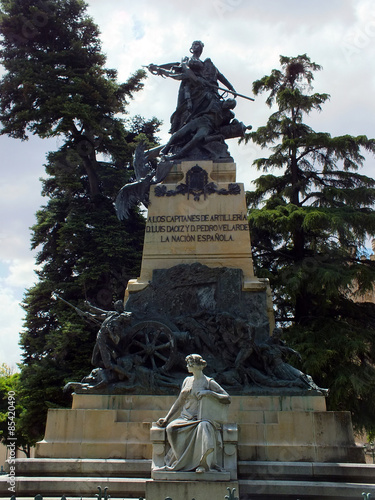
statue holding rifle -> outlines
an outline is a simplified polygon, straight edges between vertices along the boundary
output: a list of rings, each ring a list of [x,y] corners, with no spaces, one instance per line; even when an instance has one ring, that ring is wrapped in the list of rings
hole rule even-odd
[[[146,67],[153,74],[171,78],[181,82],[178,97],[176,109],[171,118],[171,139],[161,153],[171,160],[179,159],[183,160],[204,159],[210,159],[216,161],[232,161],[224,140],[230,138],[241,137],[248,127],[234,118],[234,113],[228,118],[228,109],[233,109],[235,105],[234,97],[239,96],[251,100],[252,98],[238,94],[233,86],[208,57],[203,62],[200,58],[204,47],[202,41],[194,41],[190,49],[191,56],[183,58],[181,63],[169,63],[158,66],[152,63]],[[231,99],[224,98],[229,92]]]
[[[120,300],[114,304],[114,311],[105,311],[99,308],[93,306],[89,303],[87,303],[91,311],[91,316],[96,317],[103,318],[101,326],[98,332],[95,346],[93,352],[91,361],[94,366],[112,370],[121,375],[127,374],[125,370],[118,364],[117,360],[121,357],[122,353],[119,349],[120,341],[123,340],[125,327],[129,325],[132,319],[132,313],[124,311],[123,302]]]
[[[98,331],[95,345],[93,350],[91,362],[93,366],[107,370],[113,371],[122,377],[128,373],[119,365],[118,360],[122,355],[121,344],[125,339],[124,333],[127,326],[131,323],[132,317],[132,313],[124,311],[123,302],[119,299],[114,305],[114,310],[108,311],[94,306],[87,301],[85,305],[89,308],[90,312],[83,311],[73,305],[54,292],[53,298],[58,299],[76,311],[78,315],[87,321],[100,326]]]
[[[194,41],[190,49],[191,55],[183,58],[181,62],[174,62],[160,65],[150,64],[146,67],[152,74],[170,78],[180,82],[176,109],[171,117],[170,139],[166,144],[145,152],[142,143],[138,145],[134,154],[133,165],[137,181],[124,185],[118,194],[115,204],[118,219],[128,219],[130,208],[141,201],[147,208],[150,185],[162,182],[169,172],[176,160],[211,160],[215,162],[234,162],[228,151],[225,139],[242,137],[247,129],[252,129],[235,118],[233,110],[236,105],[235,96],[251,100],[255,99],[238,93],[233,86],[208,57],[202,61],[201,56],[204,46],[201,41]],[[155,170],[155,163],[150,162],[159,156],[160,157]]]

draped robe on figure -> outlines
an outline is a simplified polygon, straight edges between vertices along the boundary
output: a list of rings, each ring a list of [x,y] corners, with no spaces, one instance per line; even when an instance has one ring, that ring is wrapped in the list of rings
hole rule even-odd
[[[187,394],[180,416],[180,417],[169,423],[166,429],[168,440],[171,448],[166,456],[166,465],[165,469],[177,471],[188,471],[193,470],[200,466],[203,457],[209,450],[213,450],[207,454],[206,461],[209,469],[216,468],[220,469],[218,462],[219,453],[222,447],[222,440],[220,432],[220,425],[218,422],[198,419],[200,401],[197,396],[198,391],[209,390],[221,394],[227,394],[214,379],[204,376],[198,380],[194,380],[194,377],[187,377],[184,381],[181,390],[182,395]]]

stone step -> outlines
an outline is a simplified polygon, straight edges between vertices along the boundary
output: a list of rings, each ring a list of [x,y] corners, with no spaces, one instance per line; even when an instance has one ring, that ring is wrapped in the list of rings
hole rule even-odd
[[[75,413],[74,418],[79,419],[83,415],[87,418],[94,416],[96,419],[102,413],[104,418],[111,418],[113,422],[130,423],[151,423],[156,421],[167,413],[169,408],[157,409],[116,409],[74,408],[73,410],[61,409],[55,411],[59,413],[69,415]],[[245,409],[241,408],[239,415],[235,415],[238,424],[261,424],[267,426],[279,423],[281,418],[282,422],[286,417],[290,418],[290,415],[285,415],[286,410],[281,413],[281,410],[263,410]],[[304,419],[311,417],[311,411],[305,410],[294,410],[295,418]],[[235,405],[234,408],[229,408],[229,420],[231,420],[236,411]]]
[[[375,483],[375,465],[365,464],[294,462],[238,461],[238,477],[245,479],[276,479],[281,478],[290,480],[295,479],[323,480],[328,479],[336,481],[343,481],[371,483]],[[151,467],[151,460],[95,459],[67,459],[19,458],[16,462],[16,471],[18,476],[37,476],[41,477],[56,476],[66,477],[83,476],[88,477],[92,476],[99,477],[150,477]]]
[[[326,404],[325,397],[320,395],[305,395],[293,396],[264,395],[254,396],[249,395],[245,396],[233,396],[229,411],[230,416],[232,413],[244,412],[254,413],[259,411],[259,417],[263,412],[274,411],[326,411]],[[161,396],[139,395],[135,396],[127,395],[106,395],[84,394],[73,394],[72,409],[90,409],[129,410],[133,411],[144,410],[150,410],[162,413],[168,411],[171,406],[177,398],[177,391],[175,396]]]
[[[119,439],[118,441],[93,441],[89,440],[81,442],[77,441],[58,441],[50,442],[44,441],[37,443],[36,452],[36,456],[50,459],[58,456],[64,458],[80,458],[89,457],[93,459],[100,459],[100,457],[106,457],[106,459],[126,459],[136,460],[145,459],[149,459],[152,455],[152,446],[150,442],[143,441],[129,442],[125,442]]]
[[[270,500],[336,500],[355,499],[360,500],[362,498],[362,493],[371,493],[372,497],[375,495],[375,488],[374,483],[370,484],[343,482],[313,481],[296,481],[247,479],[249,480],[239,480],[239,496],[241,500],[257,500],[255,499]]]
[[[375,499],[375,466],[370,464],[292,462],[268,462],[238,461],[239,491],[234,494],[242,500],[273,500],[277,499],[286,500],[325,500],[362,499],[362,493],[371,493]],[[145,496],[146,481],[150,479],[150,460],[67,459],[17,459],[16,468],[16,484],[17,500],[32,498],[39,492],[45,500],[49,497],[60,500],[63,494],[69,497],[86,497],[94,500],[99,485],[103,491],[106,486],[112,499],[133,499]],[[0,497],[11,498],[8,490],[9,484],[6,476],[0,476]]]
[[[163,396],[141,395],[132,396],[130,395],[111,395],[89,394],[79,394],[73,393],[72,409],[92,409],[96,410],[100,409],[115,410],[151,410],[164,412],[169,410],[169,409],[176,399],[178,392],[176,389],[176,396]]]
[[[151,424],[151,423],[156,421],[160,418],[165,416],[168,410],[159,410],[151,409],[149,410],[116,410],[116,414],[115,421],[118,422],[132,422],[139,423],[137,422],[147,423]]]
[[[248,431],[246,435],[250,442],[245,442],[238,445],[238,457],[240,461],[275,462],[281,462],[285,461],[290,462],[316,462],[359,463],[363,463],[363,449],[358,446],[346,444],[345,446],[340,446],[327,444],[323,445],[319,445],[312,443],[291,442],[278,444],[278,443],[262,441],[259,437],[258,442]],[[244,430],[242,425],[239,429],[239,435],[241,440],[241,434]]]
[[[17,500],[33,498],[37,493],[41,493],[44,500],[50,499],[60,499],[62,495],[70,497],[94,499],[99,484],[103,490],[108,486],[108,492],[113,500],[117,498],[125,499],[137,499],[145,496],[145,486],[146,478],[106,478],[102,477],[92,478],[85,478],[81,477],[71,478],[52,477],[43,478],[17,477]],[[239,492],[234,493],[242,500],[254,500],[258,499],[267,500],[337,500],[354,499],[361,500],[363,492],[375,495],[375,485],[371,484],[325,481],[296,481],[251,479],[239,481]],[[9,498],[11,495],[7,492],[7,488],[0,487],[0,496]],[[215,500],[224,500],[224,494],[223,499],[215,498]],[[0,486],[3,481],[0,477]]]
[[[61,497],[62,495],[80,497],[91,497],[93,500],[98,490],[97,487],[101,486],[103,492],[106,486],[111,498],[139,498],[145,496],[145,482],[149,478],[105,477],[28,477],[17,476],[16,481],[16,490],[17,500],[22,496],[27,497],[33,497],[39,493],[44,497]],[[0,497],[9,497],[13,494],[8,491],[9,484],[6,481],[6,475],[0,478]]]
[[[243,479],[250,480],[270,480],[274,479],[291,480],[326,481],[344,482],[370,484],[375,485],[375,465],[369,464],[327,463],[297,462],[238,461],[238,476]]]
[[[108,459],[57,459],[35,458],[31,459],[25,458],[18,458],[15,465],[17,476],[28,476],[47,477],[51,476],[58,477],[72,477],[76,476],[87,477],[150,477],[151,471],[151,460],[132,460],[128,459],[124,460]]]

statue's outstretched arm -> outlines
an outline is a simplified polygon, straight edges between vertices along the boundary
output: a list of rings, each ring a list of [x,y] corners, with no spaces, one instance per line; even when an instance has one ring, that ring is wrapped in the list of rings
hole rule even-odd
[[[102,316],[106,316],[109,311],[108,310],[104,310],[93,305],[87,300],[85,300],[85,305],[89,307],[90,311],[95,314]]]

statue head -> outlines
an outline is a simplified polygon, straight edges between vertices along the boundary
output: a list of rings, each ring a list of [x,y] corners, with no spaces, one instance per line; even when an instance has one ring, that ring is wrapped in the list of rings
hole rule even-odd
[[[191,44],[190,52],[195,56],[199,58],[203,51],[204,45],[202,41],[196,40],[197,41],[193,41],[192,46]]]
[[[114,303],[114,307],[115,311],[119,312],[120,313],[124,311],[124,307],[123,302],[122,300],[118,300]]]
[[[207,362],[198,354],[191,354],[187,356],[186,356],[185,360],[187,364],[187,366],[196,366],[201,368],[202,370],[207,364]]]
[[[234,109],[236,106],[236,100],[232,98],[227,98],[229,99],[224,100],[222,104],[224,110],[225,109]]]
[[[275,327],[272,334],[272,337],[279,339],[280,339],[283,334],[283,330],[281,328]]]
[[[127,355],[117,359],[117,363],[120,367],[124,368],[127,372],[130,372],[133,367],[133,361],[131,356]]]

